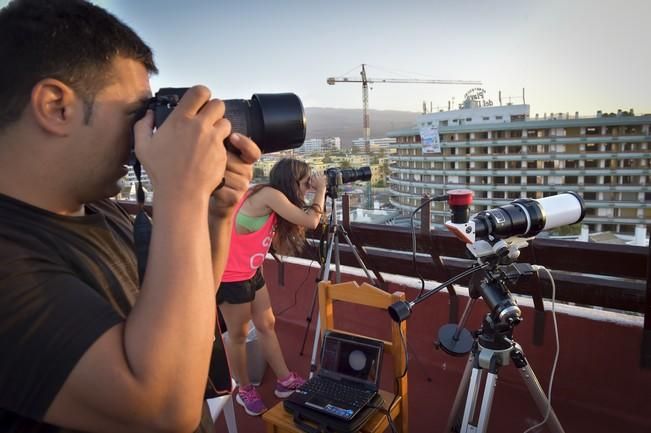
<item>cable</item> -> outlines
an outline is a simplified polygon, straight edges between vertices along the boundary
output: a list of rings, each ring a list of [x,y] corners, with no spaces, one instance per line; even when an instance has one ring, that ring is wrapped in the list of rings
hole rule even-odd
[[[390,411],[381,406],[378,406],[368,405],[368,407],[376,409],[385,415],[388,421],[388,424],[390,428],[392,433],[397,433],[397,429],[393,420],[391,417]],[[389,408],[391,407],[390,405]]]
[[[408,366],[409,356],[405,338],[403,334],[400,326],[398,326],[399,333],[401,338],[401,342],[405,356],[405,366],[404,370],[401,375],[395,378],[395,390],[394,397],[391,402],[388,406],[388,410],[385,410],[392,432],[395,433],[396,431],[395,424],[394,424],[389,411],[392,408],[398,397],[399,385],[399,381],[406,375],[408,370]]]
[[[421,283],[421,288],[419,293],[417,297],[421,296],[425,288],[425,282],[423,277],[418,271],[416,263],[416,238],[414,222],[414,217],[416,213],[420,210],[426,205],[434,201],[446,201],[449,195],[445,194],[444,195],[436,196],[429,199],[416,208],[411,212],[410,221],[411,225],[412,243],[412,263],[414,271],[419,278]]]
[[[546,423],[551,412],[551,406],[552,388],[556,369],[559,357],[560,351],[559,336],[555,308],[555,303],[556,289],[555,282],[551,273],[547,268],[537,265],[532,265],[532,268],[537,271],[544,270],[547,274],[550,280],[552,288],[552,315],[555,335],[556,349],[554,360],[549,382],[547,400],[547,407],[545,416],[541,422],[527,429],[522,433],[528,433],[540,427]]]
[[[308,265],[305,277],[297,287],[294,291],[293,295],[293,299],[292,303],[275,314],[276,317],[280,316],[292,308],[296,307],[297,301],[297,295],[300,290],[308,278],[311,270],[312,264],[316,261],[313,257]],[[319,259],[319,263],[321,258],[318,251],[316,253]]]

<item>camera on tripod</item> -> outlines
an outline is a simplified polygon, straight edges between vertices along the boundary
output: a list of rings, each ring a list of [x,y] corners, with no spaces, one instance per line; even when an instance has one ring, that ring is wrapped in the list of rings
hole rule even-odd
[[[232,132],[237,132],[249,137],[257,144],[263,154],[300,147],[304,143],[306,135],[306,120],[302,103],[298,96],[292,93],[278,93],[276,94],[253,94],[250,100],[240,99],[224,100],[225,108],[224,117],[231,121]],[[154,122],[157,129],[162,124],[172,111],[188,88],[161,88],[149,102],[143,111],[143,115],[147,109],[153,109],[155,118]]]
[[[327,179],[327,195],[333,198],[337,197],[338,186],[344,184],[359,181],[370,181],[372,176],[371,168],[367,166],[356,168],[327,168],[324,173]]]

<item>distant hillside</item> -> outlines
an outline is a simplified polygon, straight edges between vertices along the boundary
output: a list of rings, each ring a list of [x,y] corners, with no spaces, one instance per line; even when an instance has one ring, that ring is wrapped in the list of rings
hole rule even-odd
[[[307,139],[337,136],[341,138],[342,147],[350,147],[352,140],[363,136],[362,121],[363,117],[361,109],[346,109],[306,107],[307,127]],[[411,112],[387,110],[369,110],[371,138],[380,138],[385,137],[388,131],[414,126],[419,115],[417,112]]]

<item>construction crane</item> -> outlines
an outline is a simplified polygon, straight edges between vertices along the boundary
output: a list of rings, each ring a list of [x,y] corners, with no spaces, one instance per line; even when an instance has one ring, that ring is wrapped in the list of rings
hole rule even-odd
[[[378,83],[386,83],[390,84],[395,83],[433,84],[450,84],[473,85],[481,85],[481,81],[461,80],[442,80],[416,79],[368,78],[366,74],[366,64],[361,64],[360,78],[352,77],[331,77],[327,78],[327,84],[332,85],[338,82],[349,83],[362,83],[363,111],[363,129],[366,153],[370,151],[370,127],[368,109],[368,85]]]

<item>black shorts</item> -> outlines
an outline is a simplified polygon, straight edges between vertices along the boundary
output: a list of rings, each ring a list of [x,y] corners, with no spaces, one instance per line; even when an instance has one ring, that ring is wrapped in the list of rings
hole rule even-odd
[[[260,268],[259,267],[253,277],[248,280],[233,282],[222,282],[219,287],[217,297],[217,303],[221,304],[225,302],[232,304],[241,304],[251,302],[255,299],[255,292],[265,285],[265,281]]]

